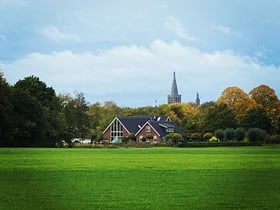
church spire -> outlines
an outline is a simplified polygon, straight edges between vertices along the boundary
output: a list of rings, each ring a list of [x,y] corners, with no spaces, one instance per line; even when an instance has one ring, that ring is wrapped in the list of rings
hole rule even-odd
[[[173,79],[172,83],[171,92],[169,96],[168,94],[168,103],[172,103],[176,102],[177,103],[181,103],[181,95],[178,94],[178,91],[175,72],[174,70],[173,75]]]
[[[197,101],[195,101],[197,105],[200,105],[200,100],[199,93],[197,91],[196,100]]]

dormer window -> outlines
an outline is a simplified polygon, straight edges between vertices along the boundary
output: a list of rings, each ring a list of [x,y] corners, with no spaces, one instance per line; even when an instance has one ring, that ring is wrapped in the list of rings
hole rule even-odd
[[[166,128],[166,132],[169,133],[173,133],[174,132],[174,128]]]

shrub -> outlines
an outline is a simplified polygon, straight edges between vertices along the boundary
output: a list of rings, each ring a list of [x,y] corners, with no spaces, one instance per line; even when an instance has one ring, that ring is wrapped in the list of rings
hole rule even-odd
[[[150,140],[153,140],[153,135],[149,134],[147,136],[146,134],[146,138],[145,136],[146,140],[152,141]]]
[[[239,141],[245,140],[244,139],[246,135],[246,132],[244,128],[237,128],[236,130],[235,128],[234,136],[235,134],[235,138],[238,142]]]
[[[170,141],[171,140],[173,144],[177,144],[178,142],[183,140],[182,135],[181,135],[177,133],[170,133],[166,135],[165,138],[166,139]]]
[[[212,138],[213,136],[213,134],[209,132],[208,132],[203,135],[203,139],[208,140]]]
[[[213,136],[208,140],[211,142],[217,142],[218,141],[217,137]]]
[[[267,133],[266,131],[259,128],[250,128],[249,130],[248,128],[247,135],[250,142],[263,142],[265,141],[267,137]]]
[[[201,139],[201,135],[198,133],[192,133],[190,137],[191,140],[197,140],[197,141]]]
[[[132,141],[136,141],[136,137],[134,133],[132,133],[128,135],[127,138],[127,139]]]
[[[123,138],[122,136],[121,142],[126,143],[129,141],[129,138],[125,136]]]
[[[227,128],[227,130],[226,128],[224,132],[225,134],[225,139],[228,140],[233,140],[235,136],[235,130],[232,128]]]
[[[217,129],[214,134],[217,138],[217,139],[222,140],[224,139],[224,131],[221,129]]]
[[[273,135],[269,137],[268,142],[272,144],[280,144],[280,135]]]

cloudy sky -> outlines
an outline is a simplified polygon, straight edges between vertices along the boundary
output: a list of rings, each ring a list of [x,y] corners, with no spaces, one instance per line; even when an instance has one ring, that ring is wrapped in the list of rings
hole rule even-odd
[[[80,1],[68,0],[0,0],[0,68],[8,82],[12,84],[26,76],[35,75],[55,89],[57,93],[64,93],[83,92],[87,101],[91,103],[113,100],[120,106],[154,106],[157,99],[157,104],[166,103],[171,87],[173,71],[176,71],[178,89],[184,102],[191,102],[195,100],[196,93],[200,92],[202,102],[217,100],[224,88],[231,86],[238,86],[246,92],[261,84],[267,84],[280,96],[280,58],[280,0],[170,0],[84,0]]]

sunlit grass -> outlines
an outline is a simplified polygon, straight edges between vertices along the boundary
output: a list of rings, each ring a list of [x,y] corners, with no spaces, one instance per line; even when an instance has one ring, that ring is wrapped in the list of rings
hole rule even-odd
[[[230,209],[275,209],[280,208],[280,202],[278,198],[280,194],[280,147],[232,147],[228,148],[155,148],[137,149],[133,148],[103,149],[22,149],[18,148],[14,149],[0,148],[0,209]]]

